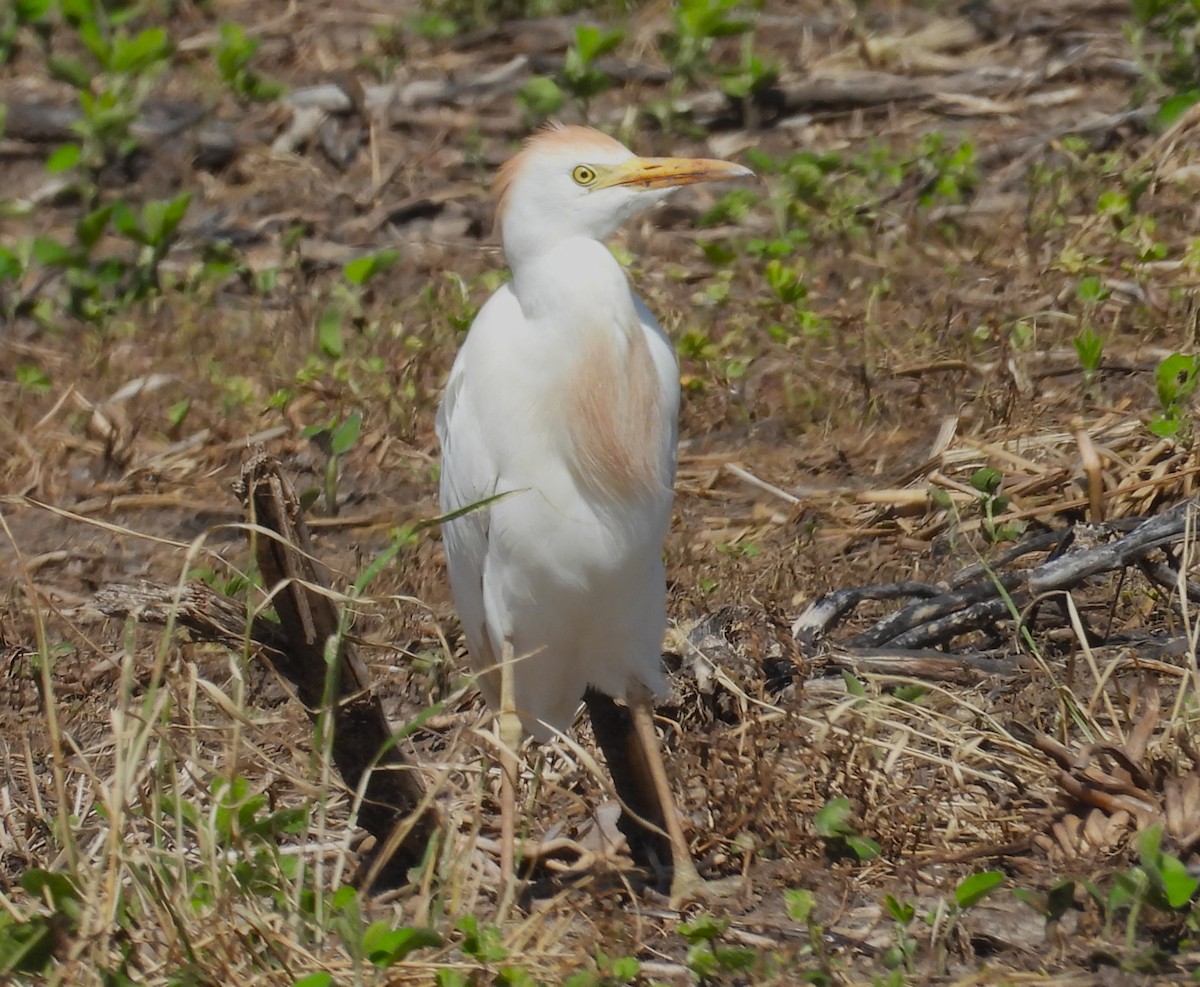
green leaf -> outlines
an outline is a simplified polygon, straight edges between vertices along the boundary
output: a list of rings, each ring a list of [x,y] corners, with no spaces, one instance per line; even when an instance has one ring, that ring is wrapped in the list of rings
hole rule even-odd
[[[1175,353],[1164,359],[1159,365],[1155,374],[1157,393],[1163,409],[1167,410],[1189,396],[1195,390],[1197,382],[1197,374],[1200,369],[1200,356]]]
[[[71,248],[49,237],[39,236],[34,239],[32,250],[32,257],[39,264],[45,266],[72,266],[78,262],[77,253]]]
[[[362,285],[378,274],[390,269],[398,260],[400,256],[400,251],[393,249],[386,249],[373,254],[357,258],[347,263],[344,268],[344,276],[351,284]]]
[[[118,201],[112,205],[112,222],[117,231],[128,238],[140,244],[147,244],[147,238],[138,218],[125,201]]]
[[[910,902],[901,902],[890,894],[885,897],[885,905],[893,920],[903,926],[910,924],[915,915],[915,905]]]
[[[849,821],[852,811],[850,800],[845,797],[837,797],[827,802],[814,818],[814,825],[819,835],[825,838],[839,837],[853,832],[849,825]]]
[[[93,72],[77,59],[66,55],[52,55],[47,58],[46,65],[51,77],[64,82],[81,91],[87,90],[91,83]]]
[[[787,912],[790,918],[801,923],[807,923],[815,907],[815,897],[809,889],[786,889],[783,894]]]
[[[392,930],[387,920],[379,920],[370,924],[364,933],[362,943],[363,951],[374,965],[380,968],[387,968],[403,960],[416,949],[439,946],[443,943],[441,938],[433,929],[405,927]]]
[[[34,868],[25,872],[20,879],[21,886],[30,896],[47,901],[54,909],[61,909],[67,902],[78,902],[81,898],[79,891],[67,875],[38,868]]]
[[[76,235],[79,242],[85,249],[90,251],[103,235],[109,224],[113,209],[112,205],[105,205],[93,211],[80,219],[76,225]]]
[[[1046,907],[1046,916],[1049,921],[1058,921],[1074,903],[1074,898],[1076,885],[1074,881],[1067,879],[1063,879],[1052,885],[1047,894]]]
[[[55,0],[14,0],[13,8],[20,22],[28,24],[42,20],[49,12]]]
[[[0,280],[7,279],[16,279],[20,277],[23,271],[23,266],[19,257],[15,252],[0,246]]]
[[[1086,304],[1096,304],[1105,300],[1109,297],[1109,291],[1103,287],[1103,283],[1099,277],[1090,274],[1080,279],[1077,285],[1076,292],[1078,300]]]
[[[882,851],[881,846],[871,838],[858,835],[845,835],[843,838],[846,844],[860,861],[869,861],[879,857]]]
[[[342,313],[340,308],[336,306],[330,306],[324,310],[319,318],[317,328],[318,346],[322,354],[333,359],[340,358],[344,352],[344,340],[342,328]]]
[[[61,173],[69,170],[78,164],[81,154],[81,147],[76,144],[63,144],[56,148],[46,161],[46,169],[51,173]]]
[[[1099,368],[1102,361],[1104,341],[1090,326],[1077,334],[1073,339],[1073,344],[1075,348],[1082,368],[1086,373],[1095,373]]]
[[[862,681],[860,680],[849,671],[843,670],[842,676],[844,684],[848,693],[853,696],[860,697],[864,697],[868,694],[866,688]]]
[[[114,43],[109,67],[111,71],[128,75],[137,75],[167,58],[173,50],[165,29],[160,27],[145,29],[133,38],[118,38]]]
[[[730,919],[726,918],[719,920],[708,914],[702,913],[694,918],[680,923],[677,930],[684,938],[693,943],[709,942],[724,932],[730,924]]]
[[[753,966],[757,956],[754,950],[744,946],[714,946],[713,952],[719,966],[722,970],[732,972],[745,972]]]
[[[541,120],[559,111],[566,102],[566,95],[558,84],[552,79],[546,76],[534,76],[528,80],[518,93],[518,99],[528,114],[535,120]]]
[[[1193,876],[1183,862],[1172,854],[1163,854],[1160,859],[1159,870],[1164,895],[1172,908],[1181,909],[1189,903],[1200,886],[1200,880]]]
[[[689,948],[686,957],[686,965],[701,981],[705,981],[714,975],[718,969],[718,963],[711,946],[707,941],[693,943]]]
[[[1182,428],[1182,420],[1177,416],[1169,416],[1160,414],[1151,420],[1147,427],[1151,433],[1161,438],[1172,438],[1178,435]]]
[[[185,398],[169,406],[168,417],[169,428],[173,430],[177,429],[182,425],[190,410],[191,398]]]
[[[575,46],[584,65],[588,65],[595,60],[614,50],[620,44],[625,34],[619,30],[606,31],[599,28],[581,24],[576,30]]]
[[[16,367],[14,373],[15,379],[20,388],[36,393],[45,394],[53,388],[50,379],[43,369],[35,365],[23,364]]]
[[[358,440],[361,430],[362,416],[360,412],[355,412],[350,415],[331,432],[330,445],[333,456],[343,456],[353,449]]]
[[[161,250],[174,236],[190,204],[192,192],[187,191],[171,199],[165,200],[153,200],[145,204],[142,209],[141,227],[149,244]]]
[[[353,904],[357,902],[358,893],[356,888],[350,885],[342,885],[331,896],[330,903],[334,910],[340,912],[344,912]]]
[[[438,987],[469,987],[471,980],[470,975],[465,971],[449,967],[442,967],[435,972],[435,982]]]
[[[984,495],[994,495],[999,489],[1004,476],[996,469],[989,467],[982,467],[974,472],[970,479],[971,486]]]
[[[1007,879],[1002,871],[987,871],[974,874],[966,878],[955,887],[955,898],[959,907],[963,909],[970,908],[999,887]]]
[[[36,974],[46,970],[53,958],[54,935],[47,917],[36,915],[26,921],[16,922],[7,919],[0,923],[0,976],[16,972]]]
[[[333,987],[335,982],[332,975],[323,971],[319,971],[304,976],[294,981],[292,987]]]
[[[1156,118],[1159,128],[1164,130],[1172,126],[1188,110],[1200,100],[1200,90],[1194,89],[1189,89],[1164,99],[1157,110]]]
[[[494,926],[481,927],[474,916],[468,915],[459,919],[455,926],[464,934],[460,949],[467,955],[483,964],[494,964],[508,958],[509,954],[501,939],[499,930]]]

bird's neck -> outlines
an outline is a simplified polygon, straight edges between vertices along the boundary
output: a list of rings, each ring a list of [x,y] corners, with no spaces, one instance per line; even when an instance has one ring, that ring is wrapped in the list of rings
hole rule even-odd
[[[671,423],[663,420],[665,397],[625,272],[603,244],[593,239],[576,238],[558,242],[552,249],[510,260],[513,268],[513,290],[526,318],[538,328],[542,359],[554,383],[547,394],[565,454],[581,484],[607,502],[624,504],[649,498],[655,503],[669,502],[673,461],[667,446]]]
[[[574,237],[544,245],[541,249],[527,251],[509,258],[513,276],[512,288],[526,317],[536,321],[551,320],[565,330],[574,325],[594,324],[600,316],[618,331],[630,332],[638,326],[631,290],[624,271],[602,242],[584,237]]]

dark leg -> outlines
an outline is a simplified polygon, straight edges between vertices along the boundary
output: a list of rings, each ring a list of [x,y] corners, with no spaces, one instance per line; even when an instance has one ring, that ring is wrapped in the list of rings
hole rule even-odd
[[[658,832],[648,829],[623,809],[618,825],[630,846],[632,855],[637,862],[662,874],[672,858],[671,844],[665,833],[666,826],[650,766],[638,737],[630,710],[617,704],[611,696],[589,688],[584,697],[598,745],[604,753],[616,792],[624,807],[658,828]]]

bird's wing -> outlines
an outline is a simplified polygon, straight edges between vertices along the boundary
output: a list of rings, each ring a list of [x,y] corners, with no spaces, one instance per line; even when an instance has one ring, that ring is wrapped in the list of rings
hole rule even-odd
[[[634,303],[649,349],[657,370],[663,403],[662,410],[663,420],[670,423],[669,433],[665,439],[667,447],[665,452],[670,458],[672,480],[677,466],[678,424],[680,397],[679,368],[673,344],[643,301],[635,293]]]
[[[440,505],[444,514],[462,510],[498,494],[500,475],[498,456],[502,454],[494,415],[488,415],[479,381],[488,362],[488,347],[497,327],[512,319],[517,302],[506,285],[491,298],[478,315],[454,362],[436,420],[436,431],[441,448]],[[484,572],[487,564],[490,512],[486,507],[469,511],[443,525],[443,540],[454,597],[474,667],[479,670],[494,666],[498,656],[494,654],[487,628],[483,589]],[[487,676],[480,683],[489,701],[494,701]]]

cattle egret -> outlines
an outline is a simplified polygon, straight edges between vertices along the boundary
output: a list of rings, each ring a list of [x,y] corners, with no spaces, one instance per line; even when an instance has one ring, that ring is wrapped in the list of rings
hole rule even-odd
[[[453,366],[436,422],[442,450],[441,509],[448,514],[499,497],[444,524],[444,540],[452,590],[480,688],[498,715],[503,774],[501,864],[506,881],[513,879],[516,758],[523,730],[540,740],[567,730],[585,698],[624,805],[670,839],[672,900],[684,901],[703,889],[675,809],[653,724],[653,696],[665,688],[660,652],[665,629],[665,572],[661,554],[672,508],[679,398],[678,370],[672,345],[603,242],[623,221],[687,184],[752,175],[744,166],[720,160],[638,157],[616,140],[592,128],[554,125],[537,133],[500,170],[495,184],[498,228],[513,279],[493,293],[476,318]]]

